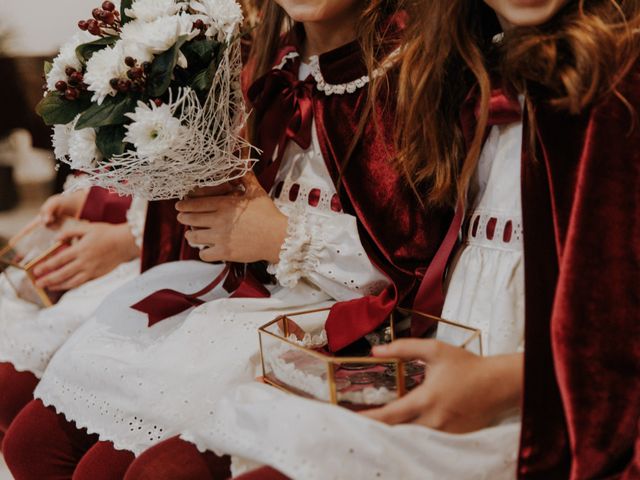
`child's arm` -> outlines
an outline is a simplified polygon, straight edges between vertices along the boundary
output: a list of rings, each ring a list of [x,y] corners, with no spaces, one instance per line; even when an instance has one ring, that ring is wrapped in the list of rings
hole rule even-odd
[[[290,212],[288,216],[281,212],[274,202],[260,186],[253,175],[249,174],[243,179],[244,193],[238,191],[187,199],[177,204],[180,222],[195,229],[185,233],[190,244],[205,245],[199,257],[205,261],[231,261],[243,263],[266,261],[271,264],[270,270],[282,285],[291,288],[302,278],[306,278],[332,297],[340,301],[353,299],[365,295],[377,293],[387,284],[387,279],[371,262],[360,241],[356,218],[350,215],[331,212],[312,212],[308,209]]]
[[[394,342],[389,345],[374,347],[374,356],[401,358],[405,360],[419,359],[427,364],[425,382],[402,398],[381,408],[364,412],[368,417],[390,424],[413,423],[452,433],[465,433],[491,426],[507,413],[520,407],[522,399],[523,371],[524,354],[517,354],[481,357],[462,349],[434,340],[408,339]]]

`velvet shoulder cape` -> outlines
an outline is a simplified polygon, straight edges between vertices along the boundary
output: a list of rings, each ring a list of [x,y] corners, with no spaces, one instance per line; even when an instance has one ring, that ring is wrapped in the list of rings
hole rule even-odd
[[[358,138],[357,133],[369,99],[367,87],[335,94],[326,94],[315,86],[310,93],[313,118],[323,156],[337,189],[344,212],[357,216],[361,240],[371,259],[391,281],[391,286],[379,295],[336,304],[329,315],[327,326],[330,348],[334,351],[342,349],[377,328],[398,304],[410,306],[425,269],[436,251],[451,220],[452,212],[447,209],[428,212],[407,185],[394,164],[395,97],[393,93],[396,81],[394,73],[390,72],[388,93],[377,99],[371,116]],[[287,93],[304,88],[303,82],[297,82],[297,62],[285,62],[281,69],[292,69],[290,79],[282,82],[268,82],[276,68],[255,82],[249,91],[256,117],[257,146],[264,152],[256,168],[259,180],[270,164],[277,144],[291,126],[291,119],[286,117],[275,123],[270,112],[287,110],[282,101]],[[365,77],[367,73],[362,50],[356,41],[319,56],[320,71],[326,84],[343,85]],[[286,55],[298,51],[295,41],[285,45],[277,55],[275,65],[281,64]],[[355,136],[357,142],[352,150]]]
[[[636,66],[618,88],[628,105],[612,94],[581,115],[561,113],[535,98],[543,98],[544,94],[533,96],[537,141],[535,160],[524,143],[522,179],[526,291],[525,380],[522,439],[519,476],[528,479],[567,479],[640,478],[640,123],[640,66]]]

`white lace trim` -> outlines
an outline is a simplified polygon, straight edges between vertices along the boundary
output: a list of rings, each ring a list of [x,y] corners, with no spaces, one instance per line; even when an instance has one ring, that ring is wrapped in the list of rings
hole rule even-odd
[[[341,95],[352,93],[370,84],[371,78],[368,74],[359,78],[349,82],[337,84],[328,83],[323,76],[320,66],[318,55],[309,56],[309,65],[312,76],[316,83],[316,88],[327,96],[336,94]],[[400,53],[400,49],[396,49],[388,57],[382,64],[382,65],[374,70],[372,75],[373,79],[378,78],[386,73],[389,68],[394,64]],[[288,61],[300,57],[299,53],[294,51],[285,55],[275,69],[282,69]]]
[[[295,208],[289,216],[287,236],[280,252],[279,263],[268,267],[269,273],[275,275],[279,283],[285,288],[294,288],[300,279],[309,273],[317,270],[320,264],[320,254],[325,244],[319,237],[319,230],[317,226],[308,224],[306,212],[303,208]]]
[[[147,208],[148,202],[140,197],[134,196],[131,204],[127,212],[127,221],[136,245],[138,248],[142,248],[146,218]]]

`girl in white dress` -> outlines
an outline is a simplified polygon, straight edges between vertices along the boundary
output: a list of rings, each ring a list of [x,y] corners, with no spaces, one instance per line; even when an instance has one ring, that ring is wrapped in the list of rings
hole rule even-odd
[[[488,0],[481,2],[443,0],[417,3],[410,16],[414,29],[403,64],[403,95],[408,95],[400,143],[410,152],[403,158],[417,183],[438,173],[459,179],[429,193],[427,203],[450,200],[459,188],[467,205],[461,245],[448,270],[444,317],[482,329],[486,358],[446,344],[453,332],[439,327],[437,340],[402,340],[373,350],[376,356],[423,360],[427,365],[426,382],[403,398],[360,416],[344,409],[292,396],[257,383],[237,387],[219,402],[217,411],[183,434],[204,449],[235,455],[239,472],[254,463],[274,466],[240,476],[241,480],[320,479],[556,479],[638,478],[638,293],[627,280],[637,277],[638,235],[628,219],[637,217],[638,153],[640,130],[634,120],[638,107],[639,10],[637,2],[543,0],[535,2]],[[466,137],[467,157],[461,159],[462,139]],[[610,58],[612,50],[626,52],[623,58]],[[618,49],[596,42],[608,38]],[[581,75],[578,68],[599,74]],[[547,349],[552,362],[539,354]],[[477,83],[465,101],[466,89]],[[523,264],[536,253],[538,261]],[[596,282],[580,282],[584,275]],[[598,267],[613,275],[605,278]],[[143,471],[130,479],[144,478]]]
[[[54,306],[43,309],[18,297],[4,276],[0,281],[0,434],[4,434],[14,417],[32,398],[34,388],[52,356],[75,330],[91,316],[102,300],[112,292],[139,274],[139,248],[134,237],[140,232],[144,221],[144,206],[137,203],[130,207],[131,201],[100,189],[84,189],[51,197],[42,207],[39,222],[54,224],[62,217],[79,217],[85,221],[60,231],[61,241],[74,239],[74,244],[63,252],[50,258],[35,270],[39,285],[53,292],[66,292]]]
[[[407,296],[416,283],[417,267],[427,264],[442,234],[437,223],[425,234],[426,214],[389,160],[390,131],[381,132],[372,120],[364,125],[367,141],[353,150],[348,170],[343,173],[341,192],[337,187],[349,145],[358,135],[359,107],[365,105],[369,76],[354,31],[363,7],[356,1],[332,0],[324,10],[302,13],[291,4],[283,5],[299,14],[304,27],[291,32],[285,49],[275,36],[277,47],[265,68],[267,80],[287,81],[285,90],[268,91],[264,82],[268,112],[283,115],[278,122],[262,125],[260,143],[277,145],[258,165],[258,179],[251,174],[243,180],[243,190],[182,200],[177,205],[180,221],[194,228],[185,235],[191,243],[205,246],[200,255],[205,261],[268,262],[277,282],[259,286],[262,297],[231,299],[223,284],[211,283],[227,270],[224,265],[190,261],[168,263],[150,270],[106,299],[93,318],[75,333],[50,363],[35,394],[36,398],[15,421],[6,439],[7,463],[18,480],[60,477],[91,478],[87,465],[101,465],[100,474],[107,478],[122,478],[122,467],[147,448],[183,432],[216,410],[218,399],[233,385],[250,381],[256,376],[255,352],[258,327],[282,314],[303,309],[331,307],[336,300],[357,302],[367,296],[371,298],[388,288]],[[149,316],[130,307],[151,301],[157,291],[199,292],[208,285],[216,287],[198,296],[199,307],[178,313],[149,326]],[[317,20],[329,38],[317,38],[318,30],[311,29]],[[43,423],[60,425],[45,432],[38,426]],[[386,189],[379,189],[378,176],[386,183]],[[391,231],[387,225],[398,220],[398,225]]]

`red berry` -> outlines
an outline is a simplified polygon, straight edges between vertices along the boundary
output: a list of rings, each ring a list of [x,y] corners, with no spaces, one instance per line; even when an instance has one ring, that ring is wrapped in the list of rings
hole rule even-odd
[[[78,22],[78,26],[81,30],[86,31],[87,31],[88,27],[87,21],[83,20],[82,20]]]
[[[159,98],[155,98],[157,99],[153,99],[154,104],[158,107],[160,107],[163,103],[163,101]]]
[[[135,67],[137,62],[136,61],[133,57],[131,57],[129,56],[125,58],[125,64],[129,67]]]
[[[72,80],[76,82],[77,83],[82,83],[83,81],[83,74],[80,72],[76,71],[70,75],[70,80]]]
[[[65,92],[67,89],[67,84],[66,82],[61,80],[61,81],[56,82],[55,87],[57,91],[61,92]]]
[[[92,11],[92,15],[94,19],[99,20],[101,20],[104,13],[104,12],[102,9],[98,8],[94,8]]]
[[[127,80],[119,80],[118,82],[117,89],[119,92],[123,92],[124,93],[129,91],[131,87],[131,81]]]
[[[127,76],[131,79],[135,80],[136,79],[140,79],[143,75],[143,69],[139,67],[135,67],[133,68],[127,72]]]
[[[76,73],[76,69],[72,67],[66,67],[65,69],[65,73],[69,78],[72,74]]]
[[[110,81],[110,85],[113,89],[117,89],[118,87],[119,79],[115,78],[112,78]]]
[[[95,20],[94,21],[93,19],[88,21],[88,30],[91,34],[96,35],[100,35],[101,31],[99,23]]]
[[[102,9],[109,12],[113,12],[115,9],[115,4],[110,1],[107,0],[102,3]]]
[[[204,29],[205,26],[203,21],[202,19],[198,19],[193,23],[193,27],[200,30]]]
[[[109,12],[103,12],[101,19],[104,23],[108,25],[112,25],[115,21],[115,17],[113,13]]]
[[[64,93],[64,97],[68,100],[73,101],[78,99],[79,95],[79,91],[76,89],[72,88],[68,88]]]

